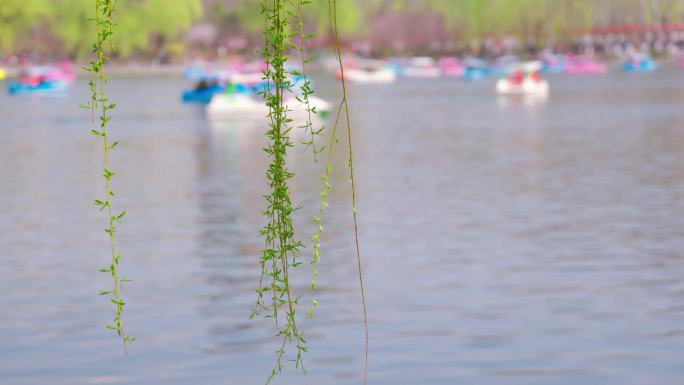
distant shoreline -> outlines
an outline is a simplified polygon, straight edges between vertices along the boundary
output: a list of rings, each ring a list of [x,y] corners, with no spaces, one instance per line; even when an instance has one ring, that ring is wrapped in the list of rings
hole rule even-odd
[[[107,63],[106,73],[109,75],[131,77],[160,76],[178,77],[182,76],[189,63],[178,63],[161,65],[155,64],[130,62],[128,63],[117,62]],[[679,64],[675,58],[669,57],[665,58],[656,59],[661,69],[674,68],[679,68]],[[0,69],[6,70],[6,79],[15,78],[22,66],[5,66],[0,62]],[[75,63],[73,67],[77,77],[82,78],[87,78],[90,74],[81,68],[85,63]],[[609,67],[614,69],[620,66],[621,61],[613,59],[604,61]]]
[[[177,64],[163,65],[132,63],[114,63],[107,64],[106,73],[110,75],[123,76],[181,76],[188,64]],[[7,74],[7,78],[15,78],[21,67],[22,66],[11,66],[5,67],[0,63],[0,68],[4,68]],[[89,73],[82,69],[83,63],[74,64],[74,70],[77,77],[88,77]]]
[[[107,69],[106,72],[112,75],[139,76],[150,76],[148,75],[159,76],[163,75],[170,76],[181,76],[188,64],[179,64],[159,65],[151,64],[129,63],[112,63],[107,65]],[[87,75],[87,71],[81,70],[78,74],[79,76],[83,76]]]

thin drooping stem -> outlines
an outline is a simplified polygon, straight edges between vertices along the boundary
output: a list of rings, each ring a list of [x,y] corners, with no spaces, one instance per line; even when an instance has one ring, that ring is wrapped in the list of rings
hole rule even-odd
[[[352,207],[354,227],[355,247],[362,305],[363,312],[365,340],[364,341],[364,365],[363,384],[367,385],[368,367],[368,356],[369,342],[368,323],[367,308],[359,241],[359,237],[356,202],[356,193],[353,154],[353,145],[352,141],[350,117],[346,90],[346,86],[342,56],[339,40],[339,36],[337,20],[337,13],[336,0],[329,0],[332,16],[331,16],[334,33],[335,50],[337,59],[339,64],[342,89],[342,100],[341,105],[344,104],[347,130],[348,146],[348,163],[350,174],[350,179],[352,194]]]

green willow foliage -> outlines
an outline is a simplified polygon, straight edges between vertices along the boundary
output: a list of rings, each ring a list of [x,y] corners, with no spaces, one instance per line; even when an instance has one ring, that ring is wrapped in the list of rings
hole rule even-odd
[[[250,317],[260,315],[273,318],[279,329],[277,335],[282,339],[274,367],[266,381],[267,385],[281,370],[287,346],[295,345],[296,351],[295,367],[305,372],[302,355],[309,349],[303,333],[297,324],[296,308],[300,305],[299,298],[290,285],[290,269],[303,264],[298,260],[304,244],[296,238],[292,215],[298,209],[293,206],[288,184],[294,175],[287,167],[287,153],[294,145],[290,136],[294,122],[287,114],[291,111],[285,100],[292,93],[297,101],[306,107],[307,119],[301,127],[311,136],[302,143],[313,148],[314,162],[325,149],[316,147],[316,135],[320,135],[323,129],[315,130],[311,119],[317,112],[310,104],[309,97],[313,92],[310,81],[306,77],[306,66],[310,60],[306,53],[305,45],[311,35],[304,34],[303,9],[311,0],[263,0],[262,13],[264,20],[264,49],[261,53],[267,64],[264,76],[268,83],[262,95],[268,108],[269,128],[266,135],[270,142],[264,149],[270,160],[266,173],[271,190],[265,197],[267,205],[263,212],[268,222],[261,231],[266,243],[260,259],[261,270],[257,300]],[[115,214],[113,207],[112,179],[115,174],[110,167],[110,152],[118,145],[118,141],[113,141],[108,132],[109,112],[117,107],[106,95],[107,78],[103,72],[109,53],[115,49],[112,40],[114,25],[112,19],[116,0],[94,0],[96,40],[91,51],[97,56],[84,69],[93,73],[94,79],[89,81],[91,100],[81,107],[92,109],[93,118],[99,110],[99,130],[93,128],[90,133],[103,140],[105,199],[93,201],[100,211],[106,210],[108,227],[104,231],[108,234],[112,263],[99,271],[112,275],[113,284],[112,290],[101,291],[101,295],[107,295],[115,307],[114,321],[106,327],[113,330],[121,337],[126,354],[127,343],[134,340],[125,333],[122,320],[124,305],[122,294],[123,283],[129,281],[119,275],[120,252],[116,247],[115,234],[117,225],[125,215],[125,211]],[[339,105],[327,153],[319,215],[314,218],[317,228],[313,237],[314,251],[311,262],[314,276],[311,283],[312,299],[308,314],[311,315],[316,305],[315,292],[317,285],[320,239],[322,228],[321,219],[330,187],[329,178],[333,145],[337,142],[337,132],[343,108],[345,116],[349,144],[348,161],[350,176],[356,252],[365,330],[364,384],[367,384],[368,356],[368,322],[359,243],[351,127],[339,38],[336,1],[332,0],[328,3],[331,28],[335,43],[335,51],[342,77],[342,98]],[[298,51],[301,61],[301,71],[285,69],[291,50]],[[302,82],[298,92],[294,90],[297,82]],[[292,43],[298,37],[299,45]],[[285,323],[279,323],[284,317]]]
[[[91,99],[84,107],[92,110],[94,120],[96,111],[99,110],[99,130],[93,129],[89,132],[103,141],[103,176],[105,180],[105,192],[104,199],[97,199],[92,203],[107,214],[107,226],[104,230],[108,236],[111,255],[111,264],[99,271],[111,275],[113,282],[112,290],[104,290],[99,293],[104,296],[108,296],[110,301],[115,307],[113,322],[105,326],[116,332],[123,342],[124,353],[127,353],[127,343],[135,339],[125,333],[122,319],[124,304],[122,295],[123,283],[130,281],[119,274],[119,266],[121,253],[116,246],[115,236],[117,224],[120,223],[126,212],[115,213],[112,202],[114,193],[111,187],[111,181],[115,174],[110,165],[110,152],[116,148],[119,142],[111,138],[107,127],[112,117],[107,113],[116,108],[116,104],[110,101],[106,95],[107,78],[104,72],[104,67],[108,60],[107,52],[114,49],[112,40],[114,24],[112,20],[115,4],[115,0],[94,0],[95,6],[95,15],[94,20],[96,31],[96,37],[92,51],[96,56],[84,69],[92,73],[94,78],[88,82],[91,92]]]
[[[304,371],[303,353],[309,350],[303,332],[297,323],[297,309],[301,295],[296,294],[290,284],[291,269],[300,265],[299,256],[304,244],[296,238],[292,215],[295,211],[289,191],[289,182],[295,175],[288,170],[286,162],[289,149],[294,146],[290,136],[294,122],[288,115],[291,110],[284,101],[288,94],[295,94],[297,101],[306,107],[307,120],[301,127],[311,136],[302,143],[313,148],[314,162],[318,160],[317,155],[325,151],[325,147],[315,148],[315,136],[321,134],[323,129],[315,130],[311,120],[316,111],[310,106],[309,97],[313,92],[306,76],[306,65],[309,61],[305,49],[306,41],[312,37],[304,33],[303,8],[312,3],[308,0],[264,0],[261,9],[264,20],[264,49],[261,53],[268,66],[263,77],[269,82],[262,95],[268,108],[269,128],[266,134],[269,142],[265,149],[270,159],[266,174],[271,190],[265,197],[267,205],[263,213],[268,222],[261,231],[266,243],[260,259],[261,272],[257,294],[257,301],[249,317],[262,316],[273,318],[278,328],[277,336],[282,338],[274,366],[266,381],[267,385],[282,369],[282,364],[288,345],[296,347],[295,368]],[[323,230],[322,219],[328,193],[331,187],[329,181],[332,151],[337,139],[337,133],[341,115],[344,108],[349,145],[349,165],[356,252],[365,330],[364,384],[367,384],[368,354],[368,322],[359,243],[351,127],[339,38],[336,1],[332,0],[328,4],[331,32],[334,37],[336,54],[342,76],[342,94],[326,155],[326,166],[322,178],[323,184],[319,214],[313,218],[317,229],[311,240],[313,244],[312,266],[313,274],[310,287],[312,295],[308,315],[312,316],[317,303],[315,295],[320,257],[320,236]],[[291,50],[298,52],[301,59],[301,71],[285,69]],[[303,82],[298,96],[294,89],[297,81]],[[296,37],[299,41],[299,45],[292,43]],[[285,323],[279,322],[284,317]]]
[[[263,213],[268,222],[260,232],[267,242],[261,256],[261,277],[259,281],[257,302],[252,311],[251,317],[262,315],[273,318],[279,327],[277,335],[282,341],[278,350],[275,364],[266,382],[269,383],[282,369],[282,362],[288,343],[294,345],[297,350],[295,368],[305,371],[302,354],[309,349],[303,333],[297,325],[296,309],[300,301],[290,285],[290,268],[295,268],[303,263],[298,260],[303,243],[296,239],[292,215],[296,209],[292,203],[288,184],[294,175],[287,167],[287,152],[294,145],[290,136],[292,128],[292,119],[288,116],[289,108],[285,102],[285,97],[294,92],[294,79],[303,73],[285,70],[289,50],[294,47],[302,53],[302,63],[306,64],[303,45],[307,38],[301,37],[301,48],[297,48],[291,41],[298,32],[291,32],[292,27],[290,17],[301,15],[301,7],[307,4],[304,0],[297,3],[297,12],[293,12],[291,8],[292,4],[286,0],[265,1],[261,5],[261,11],[264,18],[264,49],[261,53],[268,66],[263,77],[269,82],[262,95],[269,110],[269,129],[266,133],[269,142],[265,149],[271,161],[265,173],[272,191],[265,196],[267,205]],[[304,80],[303,95],[298,100],[307,104],[308,119],[305,126],[314,135],[308,98],[311,92],[309,80]],[[280,318],[285,318],[285,324],[279,323]],[[299,28],[301,20],[296,23]]]
[[[267,206],[263,212],[268,221],[261,233],[266,243],[260,260],[261,270],[257,302],[252,311],[251,317],[262,314],[273,318],[279,327],[278,335],[282,341],[277,353],[276,363],[265,383],[269,383],[282,370],[282,361],[288,343],[295,345],[297,352],[295,363],[296,368],[304,370],[302,355],[308,348],[302,332],[298,327],[296,319],[296,310],[299,300],[290,285],[290,269],[302,265],[298,259],[303,243],[296,239],[292,214],[296,209],[292,203],[288,184],[294,175],[287,167],[286,161],[288,150],[294,145],[290,137],[292,119],[288,117],[289,108],[284,101],[287,93],[293,93],[292,74],[285,69],[288,58],[287,53],[292,46],[291,39],[296,33],[290,32],[291,24],[289,19],[291,12],[284,0],[275,0],[271,3],[265,0],[262,4],[262,13],[265,21],[263,58],[268,65],[263,77],[269,82],[262,95],[269,110],[270,127],[266,134],[269,140],[265,150],[271,160],[266,173],[272,191],[265,196]],[[285,318],[285,323],[279,323],[280,318]]]
[[[299,77],[303,83],[301,87],[301,96],[296,96],[296,100],[300,103],[305,106],[307,113],[306,123],[298,128],[303,128],[310,136],[305,140],[301,140],[302,144],[312,148],[313,158],[314,162],[317,163],[319,154],[325,151],[325,146],[317,148],[316,139],[323,132],[324,127],[315,130],[312,120],[312,115],[317,113],[315,109],[311,107],[309,96],[313,94],[310,81],[306,75],[306,66],[311,62],[312,58],[306,55],[306,44],[313,36],[313,34],[304,34],[304,11],[306,7],[311,5],[313,1],[307,0],[297,0],[296,7],[296,32],[299,39],[299,45],[295,46],[300,56],[301,72],[295,70],[291,72],[295,78]],[[318,263],[320,260],[320,244],[319,240],[322,229],[321,219],[326,202],[327,194],[329,190],[328,178],[330,166],[330,158],[326,163],[326,171],[323,177],[324,183],[324,187],[321,193],[321,207],[319,215],[314,217],[314,221],[316,226],[316,233],[311,240],[314,243],[311,263],[312,267],[312,279],[310,285],[312,295],[309,309],[307,313],[310,319],[313,315],[314,308],[318,306],[315,294],[318,285],[317,278],[319,273],[318,268]],[[332,145],[328,147],[332,149]]]

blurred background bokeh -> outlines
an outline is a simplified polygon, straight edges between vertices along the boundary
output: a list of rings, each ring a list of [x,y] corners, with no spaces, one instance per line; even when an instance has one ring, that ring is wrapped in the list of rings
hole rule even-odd
[[[381,385],[682,385],[684,373],[684,0],[338,0],[339,24],[353,129],[360,236],[370,320],[370,384]],[[262,384],[272,367],[278,342],[269,321],[248,319],[258,282],[266,156],[264,151],[266,123],[261,99],[263,62],[256,52],[262,45],[260,5],[257,0],[120,0],[114,17],[116,49],[107,68],[109,97],[118,104],[109,129],[121,143],[112,156],[116,205],[128,212],[118,232],[124,274],[135,281],[125,287],[127,331],[138,339],[123,356],[119,340],[103,326],[111,319],[111,304],[97,294],[111,283],[99,270],[108,261],[105,217],[91,205],[103,193],[101,143],[87,133],[93,128],[90,112],[78,107],[89,100],[88,74],[79,68],[91,58],[93,0],[0,0],[0,353],[0,385],[123,384],[127,385]],[[311,347],[304,359],[310,374],[301,376],[288,367],[274,384],[360,384],[363,362],[363,325],[358,285],[344,134],[333,155],[332,187],[321,248],[319,312],[301,323]],[[340,97],[340,73],[334,60],[327,1],[315,0],[308,7],[304,28],[315,35],[306,45],[314,60],[307,69],[319,111],[331,113]],[[298,144],[289,155],[295,203],[298,237],[306,241],[313,235],[324,164],[313,164],[311,152]],[[294,277],[296,289],[305,291],[311,276],[306,262]],[[332,127],[329,114],[315,118],[316,127]],[[294,142],[307,134],[294,128]]]
[[[501,40],[519,50],[536,51],[551,47],[567,50],[577,49],[577,45],[593,43],[610,52],[616,44],[646,46],[659,56],[671,53],[682,40],[684,2],[680,0],[449,0],[345,0],[338,3],[339,26],[346,43],[360,51],[381,55],[406,54],[480,53],[484,50],[494,55]],[[124,60],[153,60],[160,63],[178,62],[189,56],[236,54],[254,55],[254,46],[260,45],[263,24],[260,5],[257,0],[156,0],[134,1],[119,1],[117,12],[117,51],[115,57]],[[71,58],[82,58],[91,51],[93,26],[87,19],[93,14],[91,0],[3,0],[0,10],[0,53],[6,60]],[[330,37],[327,1],[314,1],[306,10],[306,30],[316,33],[317,43],[324,44]]]

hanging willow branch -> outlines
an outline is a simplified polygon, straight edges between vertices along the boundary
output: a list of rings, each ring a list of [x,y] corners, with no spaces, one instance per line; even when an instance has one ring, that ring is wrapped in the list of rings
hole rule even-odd
[[[115,331],[122,341],[124,353],[127,353],[127,343],[135,339],[125,334],[122,317],[125,304],[121,293],[124,283],[129,281],[119,275],[119,265],[121,253],[116,247],[115,235],[117,226],[125,215],[125,210],[115,214],[113,207],[113,199],[114,193],[111,187],[111,183],[115,173],[110,166],[110,152],[116,148],[119,142],[111,138],[107,128],[111,118],[108,112],[116,108],[116,104],[110,101],[106,95],[106,85],[108,79],[104,72],[104,67],[108,60],[107,50],[113,50],[112,38],[114,25],[111,18],[115,8],[115,1],[109,0],[95,0],[95,16],[93,20],[96,28],[96,39],[93,45],[93,52],[96,58],[83,68],[93,74],[93,79],[88,82],[91,93],[90,101],[81,107],[92,109],[93,121],[97,110],[99,113],[99,129],[93,129],[89,132],[102,140],[103,150],[103,176],[105,180],[105,191],[104,198],[94,200],[94,205],[107,213],[107,226],[104,230],[108,237],[111,259],[109,266],[99,270],[112,276],[113,282],[112,289],[99,292],[104,296],[109,296],[109,300],[115,307],[113,322],[105,327]]]
[[[263,76],[268,85],[261,93],[268,110],[269,129],[266,134],[269,141],[264,149],[270,159],[266,174],[271,192],[265,195],[266,205],[263,213],[268,222],[260,232],[266,242],[260,258],[261,274],[257,291],[257,300],[250,317],[261,316],[273,318],[278,328],[277,336],[282,339],[273,369],[267,379],[266,385],[281,371],[287,345],[296,347],[295,367],[305,372],[302,355],[308,350],[307,342],[297,324],[296,310],[300,298],[290,286],[291,269],[301,265],[298,259],[303,243],[296,239],[292,214],[298,209],[293,206],[289,190],[289,182],[295,176],[287,167],[287,152],[293,145],[290,137],[293,121],[288,115],[290,110],[285,100],[293,95],[297,102],[305,106],[307,112],[306,121],[298,128],[304,128],[310,137],[301,143],[313,148],[314,162],[318,161],[318,154],[323,153],[327,147],[316,148],[315,136],[321,134],[323,127],[315,131],[311,116],[317,112],[309,104],[309,97],[313,92],[310,82],[306,76],[306,67],[310,59],[306,54],[305,45],[310,36],[304,34],[303,19],[303,9],[311,0],[264,0],[261,4],[265,25],[263,37],[265,47],[261,54],[267,64]],[[313,276],[310,287],[312,294],[308,315],[311,316],[318,303],[315,296],[320,256],[320,237],[323,231],[322,218],[331,186],[329,182],[333,148],[338,139],[337,134],[343,109],[345,114],[349,147],[349,164],[356,251],[365,329],[364,385],[367,383],[368,357],[368,323],[358,233],[351,128],[337,24],[336,1],[328,2],[331,28],[335,41],[335,54],[340,66],[342,77],[342,97],[328,144],[319,212],[314,218],[316,229],[311,240],[313,244],[312,266]],[[285,69],[290,49],[298,52],[301,59],[301,71]],[[294,90],[296,83],[302,81],[298,95]],[[299,37],[299,45],[293,44],[291,39]]]
[[[292,215],[296,209],[293,205],[289,190],[289,182],[294,175],[287,167],[286,161],[288,151],[293,145],[290,135],[292,119],[288,117],[289,109],[284,99],[293,92],[292,72],[288,72],[285,68],[287,61],[287,51],[292,47],[289,16],[291,12],[287,10],[285,0],[267,0],[262,3],[262,11],[265,21],[264,41],[265,45],[262,55],[267,64],[264,76],[268,84],[262,95],[268,108],[269,128],[266,135],[270,143],[264,149],[270,160],[266,173],[271,191],[265,197],[267,205],[263,212],[268,221],[260,233],[265,239],[266,244],[261,257],[261,275],[256,306],[253,308],[251,316],[262,315],[273,318],[279,329],[276,335],[282,339],[275,364],[266,382],[269,383],[282,369],[282,363],[288,343],[294,345],[297,350],[294,367],[304,371],[302,355],[308,349],[306,341],[297,324],[296,317],[296,310],[299,300],[290,285],[290,269],[299,266],[298,256],[303,244],[296,239]],[[284,324],[278,322],[283,318],[283,312],[285,320]]]
[[[311,39],[313,35],[304,33],[304,22],[303,15],[304,9],[307,5],[311,4],[311,0],[296,0],[296,13],[292,12],[289,14],[296,19],[297,35],[299,39],[299,45],[293,45],[294,49],[298,51],[300,58],[301,71],[294,70],[290,72],[295,78],[302,82],[300,89],[301,96],[297,94],[296,100],[304,106],[307,113],[306,120],[300,128],[304,128],[309,135],[307,139],[301,142],[307,146],[312,148],[314,162],[318,162],[318,154],[324,151],[325,147],[319,148],[316,147],[316,136],[321,135],[324,129],[322,126],[319,130],[314,129],[312,118],[317,112],[311,105],[309,98],[314,92],[311,86],[311,82],[307,75],[307,65],[311,62],[312,58],[307,56],[306,47],[307,41]]]

